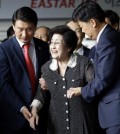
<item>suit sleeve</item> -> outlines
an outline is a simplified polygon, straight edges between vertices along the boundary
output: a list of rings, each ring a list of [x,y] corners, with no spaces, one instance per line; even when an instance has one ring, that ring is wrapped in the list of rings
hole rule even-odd
[[[45,102],[45,101],[43,93],[44,92],[41,88],[39,83],[36,94],[34,98],[34,99],[39,100],[42,104],[43,106]]]
[[[39,100],[43,105],[44,106],[50,99],[50,94],[49,90],[43,90],[40,85],[39,83],[36,94],[34,98],[35,99]],[[47,71],[45,69],[45,65],[43,65],[41,69],[42,74],[42,78],[44,78],[45,80],[45,75]]]
[[[0,102],[4,102],[3,103],[11,105],[15,109],[19,112],[20,112],[21,107],[26,105],[22,102],[20,97],[14,87],[14,86],[11,81],[12,81],[12,77],[10,68],[9,67],[10,62],[9,64],[8,60],[6,54],[5,54],[3,49],[2,48],[1,46],[0,49]]]
[[[87,102],[91,102],[93,100],[98,96],[103,95],[110,90],[112,90],[112,88],[111,88],[116,80],[117,77],[119,73],[118,74],[119,66],[119,50],[118,44],[114,43],[113,45],[112,42],[106,41],[102,44],[100,44],[101,46],[96,50],[97,62],[96,64],[95,62],[95,76],[92,82],[87,85],[81,89],[81,93],[83,97]]]

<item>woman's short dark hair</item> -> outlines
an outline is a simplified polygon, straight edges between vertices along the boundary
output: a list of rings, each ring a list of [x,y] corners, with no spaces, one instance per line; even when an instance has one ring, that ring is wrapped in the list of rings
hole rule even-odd
[[[72,19],[76,21],[81,20],[79,21],[87,22],[91,19],[95,19],[100,22],[104,22],[105,20],[105,15],[104,11],[96,2],[92,1],[87,1],[85,2],[81,3],[83,4],[78,5],[78,6],[74,11],[72,17]]]
[[[59,34],[63,36],[64,41],[67,48],[70,48],[70,53],[71,55],[77,46],[77,41],[78,39],[76,33],[67,26],[65,25],[59,25],[61,26],[57,26],[53,28],[52,27],[50,33],[50,37],[51,39],[54,34]]]
[[[37,22],[38,20],[37,15],[35,11],[29,7],[22,7],[18,9],[17,9],[14,13],[12,17],[12,23],[15,24],[16,20],[21,20],[21,21],[33,23],[36,27],[37,26]]]

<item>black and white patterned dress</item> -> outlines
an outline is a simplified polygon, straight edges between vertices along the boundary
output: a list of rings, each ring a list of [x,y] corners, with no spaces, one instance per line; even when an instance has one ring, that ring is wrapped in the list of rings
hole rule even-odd
[[[88,104],[82,97],[82,96],[73,97],[69,100],[66,95],[67,91],[70,87],[82,87],[84,86],[92,80],[94,73],[93,65],[89,59],[83,56],[74,56],[72,57],[71,57],[64,77],[60,75],[59,75],[57,67],[57,61],[53,60],[48,61],[42,68],[42,76],[45,80],[48,86],[49,91],[51,95],[49,111],[48,128],[48,134],[93,134],[98,134],[98,132],[96,133],[97,125],[95,114],[95,108],[93,104]],[[39,101],[40,99],[42,103],[45,101],[43,97],[39,96]],[[35,97],[38,99],[38,96]]]

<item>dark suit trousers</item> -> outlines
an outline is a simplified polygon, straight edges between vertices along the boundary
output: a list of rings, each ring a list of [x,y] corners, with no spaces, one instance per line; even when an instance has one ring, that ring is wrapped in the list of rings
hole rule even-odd
[[[106,134],[120,134],[120,125],[116,125],[118,126],[114,126],[106,129]]]
[[[31,128],[30,127],[28,122],[27,121],[23,128],[19,129],[21,130],[17,130],[7,129],[9,128],[3,129],[2,127],[2,131],[0,128],[0,134],[38,134],[37,130],[38,131],[37,129],[36,131]]]

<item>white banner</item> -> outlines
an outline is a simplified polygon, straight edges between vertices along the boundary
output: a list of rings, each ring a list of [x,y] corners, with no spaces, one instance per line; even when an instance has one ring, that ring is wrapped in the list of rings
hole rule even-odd
[[[30,7],[36,11],[39,19],[58,19],[71,18],[72,13],[75,8],[81,3],[87,0],[0,0],[0,19],[11,19],[12,16],[15,10],[23,6],[27,6]],[[102,8],[106,10],[107,9],[111,9],[116,12],[120,15],[120,0],[93,0],[99,3]]]

